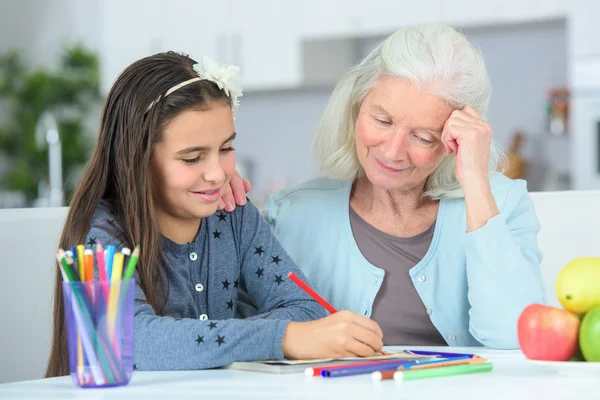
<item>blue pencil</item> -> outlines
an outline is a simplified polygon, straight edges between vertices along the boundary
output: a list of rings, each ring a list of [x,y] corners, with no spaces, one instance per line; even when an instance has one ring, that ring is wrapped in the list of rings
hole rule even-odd
[[[116,247],[113,245],[107,245],[105,251],[105,263],[107,278],[110,286],[110,284],[112,273],[113,259],[116,252]]]
[[[390,370],[395,369],[402,365],[413,364],[417,364],[416,360],[396,360],[385,363],[375,363],[372,365],[366,365],[342,368],[338,368],[327,370],[322,370],[321,373],[322,377],[338,377],[373,373],[371,372]]]
[[[458,353],[451,353],[439,352],[431,351],[411,350],[407,350],[410,352],[417,355],[430,356],[434,356],[446,358],[452,358],[468,356],[469,358],[473,358],[475,356],[474,354]]]

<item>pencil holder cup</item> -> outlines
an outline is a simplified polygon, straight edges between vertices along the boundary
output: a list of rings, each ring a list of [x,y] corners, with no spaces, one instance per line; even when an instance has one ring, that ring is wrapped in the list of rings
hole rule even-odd
[[[134,295],[135,283],[132,278],[110,282],[106,281],[62,282],[67,334],[67,342],[70,374],[76,385],[85,388],[109,387],[128,385],[133,373],[134,345]]]

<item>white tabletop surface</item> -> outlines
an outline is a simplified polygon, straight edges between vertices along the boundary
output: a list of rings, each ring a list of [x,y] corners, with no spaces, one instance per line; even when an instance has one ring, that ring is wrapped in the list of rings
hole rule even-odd
[[[543,365],[537,365],[525,359],[520,351],[501,351],[478,348],[445,348],[421,348],[421,349],[470,353],[475,353],[489,359],[495,365],[492,372],[420,380],[401,383],[393,381],[373,382],[370,375],[365,375],[337,378],[309,378],[301,374],[279,374],[224,370],[150,372],[136,371],[129,385],[119,388],[97,389],[82,389],[75,387],[70,377],[65,377],[18,382],[0,385],[0,399],[129,399],[133,398],[196,399],[336,399],[357,398],[370,400],[383,399],[434,399],[438,400],[455,399],[570,399],[600,399],[600,369],[594,365],[588,365],[595,373],[565,374]],[[388,347],[393,352],[403,347]]]

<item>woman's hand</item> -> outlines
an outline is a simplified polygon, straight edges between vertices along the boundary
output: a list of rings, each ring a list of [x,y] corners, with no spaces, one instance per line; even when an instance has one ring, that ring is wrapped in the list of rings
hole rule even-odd
[[[456,154],[456,175],[465,195],[467,223],[467,231],[471,232],[479,229],[485,225],[490,219],[499,214],[498,208],[490,188],[489,175],[489,156],[491,144],[492,129],[472,106],[467,105],[461,110],[454,110],[444,126],[441,138],[447,152]]]
[[[230,212],[234,210],[237,204],[238,206],[242,206],[246,204],[246,195],[251,189],[251,184],[247,179],[243,179],[236,170],[235,173],[231,178],[228,185],[224,188],[218,208],[218,210],[223,210]]]
[[[461,110],[454,110],[444,125],[441,139],[448,153],[456,153],[456,175],[460,183],[464,190],[468,190],[469,185],[472,183],[478,184],[489,180],[488,173],[489,168],[488,165],[492,133],[492,129],[473,107],[467,105]]]
[[[382,350],[383,344],[382,340],[383,334],[378,324],[374,321],[364,316],[347,311],[342,311],[321,319],[308,322],[290,322],[285,332],[282,344],[285,357],[295,359],[308,359],[338,357],[353,357],[358,356],[362,357],[371,356]]]

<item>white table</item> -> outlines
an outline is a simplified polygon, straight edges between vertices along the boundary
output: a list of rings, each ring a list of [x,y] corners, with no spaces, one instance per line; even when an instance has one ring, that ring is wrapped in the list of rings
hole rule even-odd
[[[520,351],[500,351],[477,348],[442,348],[433,347],[420,349],[453,352],[475,353],[491,360],[494,365],[493,372],[420,380],[401,383],[393,381],[373,382],[370,375],[363,375],[339,378],[308,378],[301,374],[277,374],[224,370],[161,372],[148,372],[136,371],[129,385],[121,388],[95,389],[77,389],[69,376],[65,377],[18,382],[0,385],[0,399],[128,399],[132,398],[199,399],[334,399],[357,398],[368,400],[385,399],[434,399],[438,400],[457,399],[600,399],[600,375],[564,375],[543,366],[535,365],[526,360]],[[390,347],[386,350],[397,351],[403,347]]]

